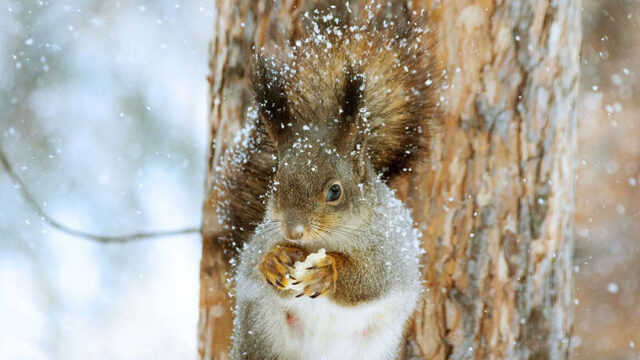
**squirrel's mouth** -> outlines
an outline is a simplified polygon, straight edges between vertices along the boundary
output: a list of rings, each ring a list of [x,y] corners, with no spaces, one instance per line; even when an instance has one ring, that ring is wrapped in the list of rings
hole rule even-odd
[[[282,225],[281,230],[281,234],[284,239],[291,242],[296,243],[305,243],[317,241],[324,241],[328,240],[331,236],[330,232],[324,229],[312,227],[307,225],[298,224],[291,227],[286,227],[286,225]]]
[[[357,236],[361,223],[350,218],[340,218],[336,216],[325,216],[323,217],[300,217],[294,218],[290,217],[286,220],[282,220],[278,221],[282,238],[293,243],[307,243],[312,242],[329,243],[334,241],[349,240]]]
[[[307,228],[304,224],[300,223],[283,223],[281,227],[281,233],[284,238],[291,241],[299,241],[303,239],[309,232]]]

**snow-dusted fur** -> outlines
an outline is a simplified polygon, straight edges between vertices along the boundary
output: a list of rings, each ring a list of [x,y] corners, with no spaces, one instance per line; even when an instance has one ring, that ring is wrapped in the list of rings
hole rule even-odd
[[[418,231],[413,228],[409,212],[385,185],[376,179],[364,196],[373,209],[368,218],[361,226],[361,232],[351,241],[313,240],[302,245],[310,253],[322,248],[326,250],[356,254],[367,254],[379,285],[377,296],[371,300],[357,304],[343,305],[323,296],[313,299],[306,297],[295,298],[293,292],[277,290],[263,280],[257,269],[261,255],[283,240],[268,219],[257,229],[256,233],[242,252],[236,278],[237,309],[235,323],[233,359],[260,359],[299,360],[303,359],[354,360],[390,360],[397,356],[402,339],[404,327],[415,306],[420,290]]]
[[[429,161],[432,147],[436,147],[441,119],[439,90],[443,71],[435,51],[437,34],[427,26],[427,16],[411,14],[411,19],[372,17],[370,12],[352,13],[346,2],[337,2],[336,12],[323,16],[301,14],[305,24],[280,39],[281,45],[275,48],[258,49],[253,62],[252,81],[256,111],[250,111],[240,141],[224,154],[208,197],[208,209],[214,210],[204,220],[217,223],[215,234],[208,234],[221,246],[226,259],[235,258],[266,215],[265,195],[270,189],[279,160],[279,152],[298,136],[306,136],[308,128],[317,125],[320,131],[332,131],[322,126],[340,119],[356,118],[360,135],[367,133],[367,155],[375,172],[387,183],[412,171],[417,162]],[[273,137],[284,137],[279,129],[289,132],[286,141],[275,142]],[[264,126],[267,115],[273,127]],[[343,137],[349,135],[344,128]]]
[[[290,48],[269,56],[258,51],[253,63],[252,82],[258,120],[255,124],[255,145],[235,172],[230,172],[231,199],[223,205],[231,216],[217,218],[242,234],[232,248],[240,250],[235,276],[237,301],[232,356],[233,360],[300,360],[304,359],[391,360],[397,357],[402,346],[404,327],[413,311],[420,292],[419,233],[413,226],[410,214],[384,182],[409,171],[416,162],[427,158],[438,118],[436,89],[439,77],[431,49],[435,35],[428,29],[412,23],[403,23],[401,32],[394,22],[383,20],[376,25],[343,23],[333,16],[321,16],[311,21],[310,27],[296,32],[303,35]],[[318,258],[301,279],[295,266],[312,254]],[[265,218],[252,234],[247,226],[261,220]]]

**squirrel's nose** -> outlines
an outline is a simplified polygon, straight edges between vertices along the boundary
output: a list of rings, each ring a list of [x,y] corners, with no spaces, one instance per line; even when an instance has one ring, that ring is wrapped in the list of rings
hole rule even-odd
[[[301,239],[304,233],[304,226],[301,224],[287,224],[283,229],[283,235],[289,240],[297,240]]]

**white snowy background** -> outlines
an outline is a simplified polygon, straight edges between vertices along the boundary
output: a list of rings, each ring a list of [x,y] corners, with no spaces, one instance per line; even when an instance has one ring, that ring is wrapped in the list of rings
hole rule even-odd
[[[123,1],[77,0],[17,1],[0,0],[0,143],[18,172],[47,212],[56,219],[77,229],[103,234],[116,234],[199,226],[205,167],[207,92],[207,48],[214,21],[213,0],[139,0]],[[46,225],[21,197],[13,182],[0,169],[0,360],[49,359],[195,359],[198,307],[200,240],[197,235],[158,239],[123,245],[106,245],[68,236]],[[575,335],[572,341],[574,359],[640,359],[640,127],[638,117],[640,110],[640,0],[583,0],[584,37],[582,91],[579,126],[580,168],[577,182]]]
[[[205,161],[207,90],[207,48],[214,21],[213,1],[151,0],[121,1],[80,0],[16,1],[0,0],[0,143],[19,174],[49,214],[57,220],[75,228],[102,234],[119,234],[142,230],[160,230],[200,225]],[[105,245],[71,237],[47,226],[30,208],[1,169],[0,174],[0,359],[195,359],[198,307],[200,240],[197,235],[166,238],[125,245]]]

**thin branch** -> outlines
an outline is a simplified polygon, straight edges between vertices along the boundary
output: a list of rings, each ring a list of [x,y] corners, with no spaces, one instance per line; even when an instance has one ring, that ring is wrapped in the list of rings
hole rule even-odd
[[[0,146],[0,161],[10,178],[19,185],[19,190],[22,196],[33,209],[47,224],[60,231],[69,235],[102,243],[124,243],[161,237],[165,237],[189,234],[195,234],[200,232],[200,228],[194,227],[164,231],[150,232],[142,232],[120,235],[104,235],[91,233],[79,230],[73,229],[55,220],[46,213],[35,199],[22,180],[14,170],[3,149]]]

